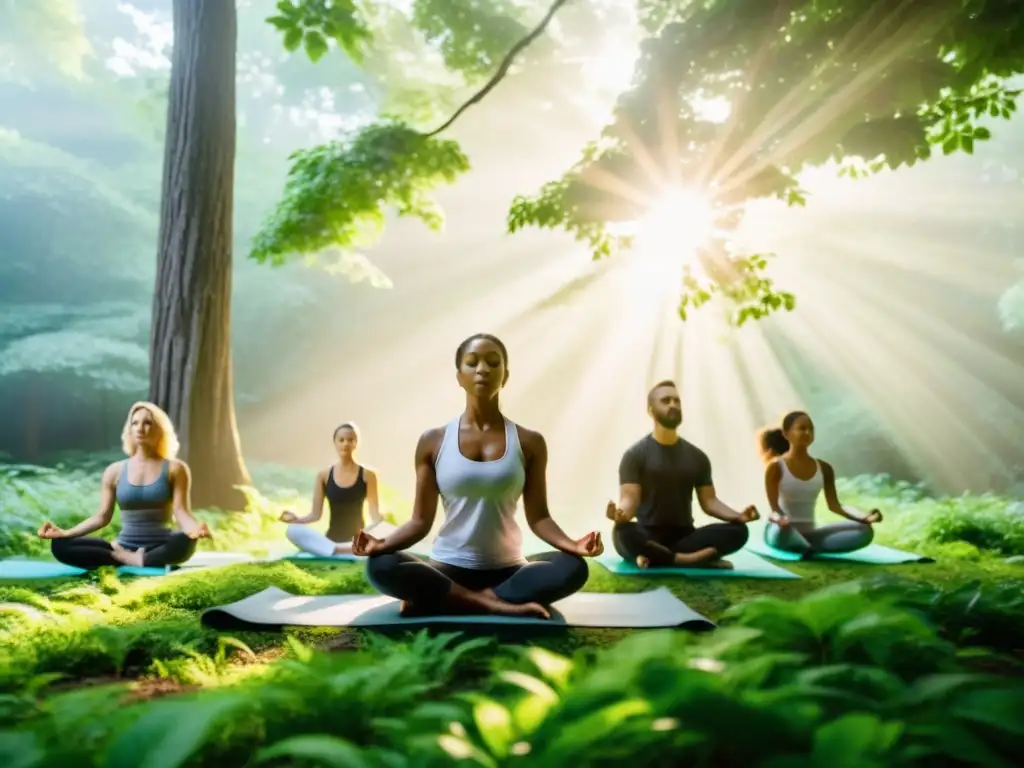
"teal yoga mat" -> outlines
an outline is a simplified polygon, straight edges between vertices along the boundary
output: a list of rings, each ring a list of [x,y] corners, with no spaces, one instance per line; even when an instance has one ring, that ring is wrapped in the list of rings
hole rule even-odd
[[[681,628],[700,631],[714,628],[713,622],[693,610],[665,588],[630,594],[578,593],[553,604],[551,619],[507,617],[483,615],[434,616],[407,618],[400,616],[400,601],[380,595],[295,596],[274,586],[234,603],[209,609],[202,614],[202,624],[219,630],[270,629],[284,626],[353,627],[456,625],[561,626],[603,628]]]
[[[732,570],[704,568],[656,567],[641,569],[631,562],[625,561],[615,552],[607,553],[597,558],[597,562],[614,574],[630,576],[639,575],[674,575],[686,577],[707,579],[714,578],[792,579],[800,579],[800,576],[765,560],[751,552],[742,550],[725,557],[735,566]]]
[[[83,569],[72,567],[51,559],[32,559],[25,557],[11,557],[0,561],[0,580],[19,580],[61,578],[79,576],[88,572]],[[255,561],[254,557],[244,554],[220,552],[201,552],[195,554],[190,560],[180,566],[162,567],[119,566],[116,572],[121,575],[146,576],[162,576],[169,573],[194,570]]]
[[[54,560],[37,560],[14,558],[0,560],[0,580],[21,580],[63,578],[79,576],[87,572],[83,569],[77,568],[66,565]],[[165,575],[169,570],[165,568],[143,568],[127,566],[117,568],[118,573],[124,575],[150,576]]]
[[[859,550],[847,553],[816,553],[809,556],[777,549],[765,543],[760,532],[751,531],[751,538],[746,548],[759,555],[781,561],[791,562],[812,560],[819,561],[838,560],[857,563],[883,565],[890,565],[914,563],[932,563],[935,559],[873,543]]]

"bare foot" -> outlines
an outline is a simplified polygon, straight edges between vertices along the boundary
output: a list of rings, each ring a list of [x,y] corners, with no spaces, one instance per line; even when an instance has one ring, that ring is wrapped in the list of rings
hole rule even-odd
[[[674,565],[681,567],[703,567],[709,562],[717,559],[717,550],[713,548],[709,547],[693,553],[674,553]]]
[[[113,558],[124,565],[139,567],[143,566],[144,549],[140,548],[136,550],[129,550],[125,548],[116,541],[111,542]]]
[[[550,619],[550,613],[541,605],[537,603],[517,604],[508,603],[498,600],[492,612],[497,615],[514,616],[520,616],[530,618]]]
[[[647,557],[641,555],[636,557],[636,564],[638,568],[643,569],[647,569],[651,563]]]

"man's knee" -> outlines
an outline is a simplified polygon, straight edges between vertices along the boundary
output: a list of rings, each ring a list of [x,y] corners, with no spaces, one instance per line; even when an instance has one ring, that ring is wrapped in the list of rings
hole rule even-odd
[[[749,527],[745,524],[727,524],[727,527],[723,529],[723,549],[727,550],[731,553],[737,551],[745,546],[749,540],[750,532]]]

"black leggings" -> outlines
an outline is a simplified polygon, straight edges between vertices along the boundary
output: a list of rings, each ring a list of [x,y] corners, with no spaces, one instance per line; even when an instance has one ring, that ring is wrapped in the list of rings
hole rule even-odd
[[[632,563],[640,556],[646,557],[652,567],[672,566],[674,553],[693,553],[708,547],[714,548],[720,557],[736,552],[748,542],[749,530],[745,524],[735,523],[715,523],[696,528],[644,528],[634,522],[616,524],[613,529],[613,545],[618,554],[625,560]]]
[[[499,569],[482,570],[462,568],[433,561],[425,562],[405,552],[390,553],[368,557],[367,576],[371,584],[383,594],[418,605],[435,606],[442,604],[454,583],[472,591],[493,589],[498,598],[512,604],[540,603],[548,606],[575,593],[583,587],[589,576],[588,564],[581,557],[557,551],[530,557],[528,563]]]
[[[58,561],[71,566],[89,570],[105,566],[115,566],[123,564],[113,558],[113,550],[110,543],[98,537],[82,536],[81,537],[53,539],[51,545],[52,554]],[[184,563],[192,557],[196,549],[196,541],[189,538],[184,532],[174,531],[164,543],[144,548],[143,564],[147,567],[159,567]]]

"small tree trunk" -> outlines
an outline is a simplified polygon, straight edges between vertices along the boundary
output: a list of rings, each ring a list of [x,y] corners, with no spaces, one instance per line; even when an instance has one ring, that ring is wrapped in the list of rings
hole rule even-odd
[[[182,447],[181,457],[189,463],[193,478],[192,499],[195,506],[236,510],[244,508],[244,496],[232,487],[250,481],[242,459],[235,415],[230,338],[230,308],[232,284],[233,192],[236,131],[236,101],[235,90],[237,22],[235,0],[173,0],[174,37],[164,163],[159,244],[150,347],[150,399],[169,413],[177,428]]]

